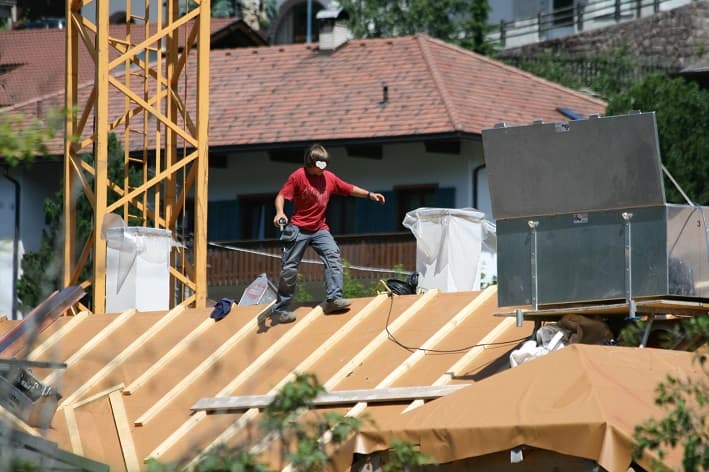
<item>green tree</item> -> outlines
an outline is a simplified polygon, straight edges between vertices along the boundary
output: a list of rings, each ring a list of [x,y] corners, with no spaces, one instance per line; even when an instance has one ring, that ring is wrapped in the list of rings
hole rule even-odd
[[[621,48],[609,52],[579,56],[567,54],[561,51],[545,50],[539,55],[531,56],[504,58],[503,61],[535,75],[574,89],[588,91],[605,99],[609,99],[619,94],[624,94],[640,79],[647,74],[644,69],[627,49]]]
[[[490,8],[487,0],[403,0],[394,2],[382,0],[341,0],[340,4],[350,15],[349,27],[356,38],[370,38],[402,36],[423,33],[483,54],[490,54],[494,49],[494,45],[485,39],[490,30],[487,21]]]
[[[635,109],[645,112],[655,111],[662,161],[684,191],[693,202],[701,204],[709,204],[709,138],[709,91],[700,89],[697,84],[683,79],[651,74],[632,87],[627,93],[615,95],[610,101],[607,110],[608,115],[623,114]],[[668,202],[687,203],[670,181],[665,185]]]
[[[63,113],[59,111],[51,111],[44,121],[34,120],[28,125],[23,124],[25,120],[22,114],[4,114],[0,116],[0,158],[11,167],[16,166],[22,162],[30,163],[38,156],[43,156],[47,154],[47,141],[52,140],[62,125]]]
[[[359,280],[353,277],[351,266],[353,265],[346,260],[343,260],[343,297],[348,298],[354,298],[370,296],[375,294],[375,290]]]
[[[214,0],[211,4],[211,17],[220,18],[226,18],[236,16],[241,14],[241,2],[234,2],[231,0]],[[183,14],[194,9],[197,5],[194,0],[190,0],[182,10],[182,14]]]
[[[382,472],[398,472],[403,470],[407,470],[407,466],[421,466],[435,463],[435,459],[420,452],[417,446],[408,442],[393,439],[391,445],[388,455],[388,461],[382,466]]]
[[[259,18],[259,26],[261,30],[266,31],[270,28],[272,21],[277,17],[278,13],[278,9],[276,0],[266,0],[264,11],[264,16]]]
[[[307,287],[303,277],[301,273],[297,273],[297,278],[296,287],[293,300],[298,303],[310,302],[314,299],[313,295],[309,291]]]
[[[656,388],[655,403],[668,410],[666,417],[659,419],[650,419],[635,427],[634,436],[637,446],[634,453],[636,458],[641,456],[646,449],[652,451],[661,459],[665,457],[667,447],[673,448],[681,444],[684,451],[682,461],[683,471],[689,472],[709,469],[709,432],[707,414],[709,403],[709,371],[706,364],[707,353],[697,353],[695,360],[704,374],[704,378],[697,381],[670,376]],[[709,316],[704,315],[690,320],[684,327],[688,336],[703,339],[705,347],[709,338]],[[660,462],[654,461],[654,470],[668,470]]]

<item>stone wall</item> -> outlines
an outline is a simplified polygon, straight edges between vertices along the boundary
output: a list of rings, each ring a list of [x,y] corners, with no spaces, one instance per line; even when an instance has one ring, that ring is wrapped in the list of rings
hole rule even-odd
[[[574,56],[595,55],[625,48],[637,58],[640,64],[664,67],[678,71],[709,56],[709,0],[700,0],[672,10],[641,18],[637,20],[619,24],[570,36],[503,50],[496,56],[500,59],[519,57],[533,57],[547,50],[564,53]]]

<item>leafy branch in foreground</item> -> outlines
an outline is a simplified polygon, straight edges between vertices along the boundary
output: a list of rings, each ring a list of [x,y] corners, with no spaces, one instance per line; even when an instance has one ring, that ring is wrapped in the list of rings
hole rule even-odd
[[[50,111],[45,121],[35,120],[27,125],[23,125],[24,117],[18,114],[3,114],[0,118],[0,154],[11,168],[23,162],[31,162],[35,157],[47,154],[48,149],[46,143],[53,138],[63,125],[64,111]]]
[[[670,376],[656,387],[655,404],[669,410],[663,419],[650,419],[635,428],[634,435],[637,445],[634,453],[637,459],[647,450],[656,454],[660,461],[652,460],[654,470],[669,470],[660,462],[666,455],[666,449],[681,445],[684,450],[682,464],[684,471],[709,470],[709,429],[707,423],[707,406],[709,406],[709,371],[706,364],[707,353],[697,353],[695,360],[704,375],[700,380],[679,378]],[[709,338],[709,317],[703,316],[690,320],[688,331],[696,336],[703,337],[705,347]]]

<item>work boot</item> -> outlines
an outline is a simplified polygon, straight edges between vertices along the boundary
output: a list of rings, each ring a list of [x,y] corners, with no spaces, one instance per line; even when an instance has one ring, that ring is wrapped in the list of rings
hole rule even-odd
[[[322,305],[323,312],[326,314],[329,314],[345,310],[350,307],[351,301],[347,299],[339,298],[338,299],[325,301]]]
[[[296,319],[295,314],[291,311],[277,310],[279,311],[274,311],[271,315],[271,320],[272,324],[284,324],[294,322]]]

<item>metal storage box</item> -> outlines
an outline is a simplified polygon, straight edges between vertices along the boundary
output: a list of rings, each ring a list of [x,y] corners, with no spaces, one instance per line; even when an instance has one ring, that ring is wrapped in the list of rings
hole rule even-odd
[[[667,204],[664,197],[663,175],[654,112],[555,123],[544,123],[512,127],[501,126],[483,131],[483,146],[489,177],[493,215],[497,222],[498,278],[498,306],[556,304],[660,297],[683,298],[706,298],[709,294],[709,264],[707,246],[707,207]]]
[[[61,397],[52,386],[41,383],[28,369],[0,364],[0,404],[31,426],[45,428],[49,425],[58,405],[58,401]]]

